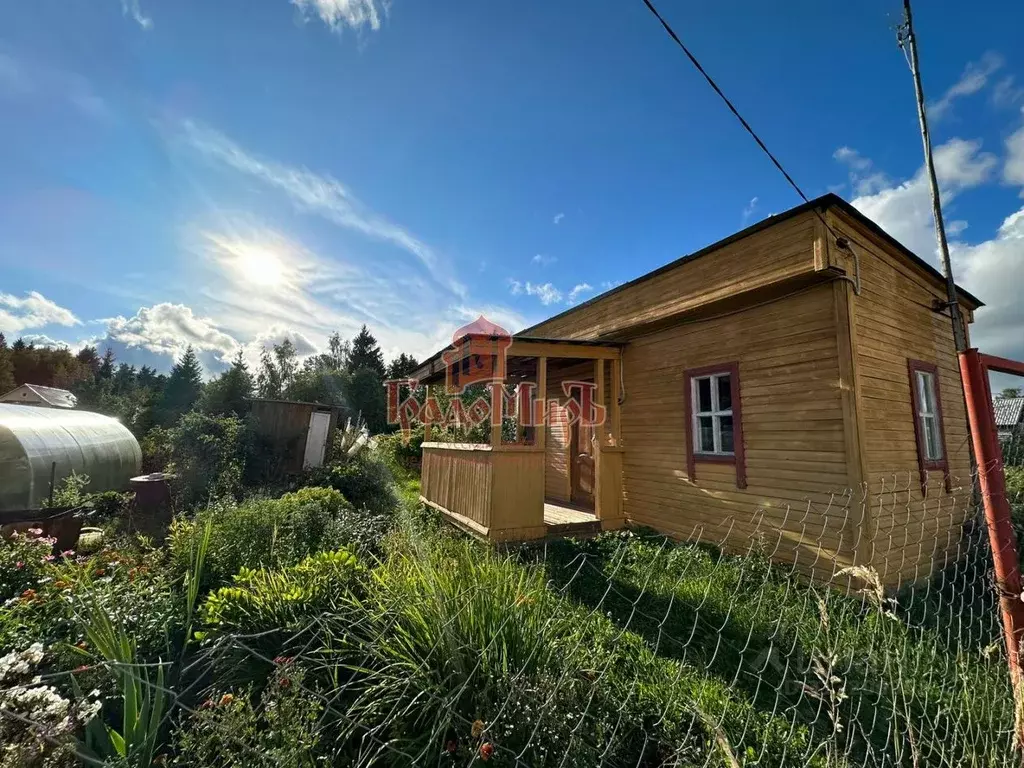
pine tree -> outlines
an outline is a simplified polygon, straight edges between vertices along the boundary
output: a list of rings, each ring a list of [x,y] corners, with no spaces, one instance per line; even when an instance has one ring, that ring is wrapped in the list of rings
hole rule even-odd
[[[14,368],[11,351],[8,347],[4,335],[0,331],[0,394],[5,393],[17,386],[14,376]]]
[[[383,356],[376,339],[369,331],[366,325],[363,325],[360,331],[353,340],[348,362],[348,372],[353,373],[365,369],[373,371],[379,379],[383,380],[386,372]]]
[[[111,348],[108,347],[105,352],[100,366],[98,370],[97,375],[100,379],[109,380],[113,378],[114,372],[114,368],[115,356]]]
[[[403,352],[388,365],[387,374],[388,379],[398,379],[408,377],[419,365],[415,357],[414,357]]]
[[[164,424],[171,424],[195,405],[202,392],[202,385],[201,365],[193,347],[189,345],[180,360],[173,366],[164,391],[161,413],[161,419]]]
[[[253,395],[253,378],[244,359],[242,351],[240,349],[230,368],[219,377],[207,384],[203,394],[201,407],[204,411],[214,414],[229,414],[244,415],[248,409],[248,401]]]

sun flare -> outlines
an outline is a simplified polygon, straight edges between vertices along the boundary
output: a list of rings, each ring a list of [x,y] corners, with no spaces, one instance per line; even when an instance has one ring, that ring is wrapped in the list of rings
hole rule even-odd
[[[286,281],[287,269],[281,257],[272,249],[255,245],[244,245],[239,247],[235,253],[233,266],[243,279],[253,284],[263,286],[277,286]]]

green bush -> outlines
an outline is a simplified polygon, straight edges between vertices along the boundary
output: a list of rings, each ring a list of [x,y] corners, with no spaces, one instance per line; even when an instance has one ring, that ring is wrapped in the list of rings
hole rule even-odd
[[[20,595],[27,589],[37,589],[48,570],[47,564],[52,558],[52,550],[54,539],[42,536],[42,529],[32,528],[26,533],[16,532],[9,536],[0,536],[0,607],[7,601]]]
[[[342,462],[308,470],[303,479],[304,485],[324,486],[336,489],[357,509],[377,514],[391,514],[397,509],[398,499],[395,491],[393,474],[385,461],[371,452],[365,451],[354,457],[348,457]]]
[[[385,460],[394,467],[408,470],[420,468],[422,458],[422,444],[424,440],[424,429],[423,425],[417,425],[410,433],[408,441],[401,431],[377,436],[374,440],[377,449]]]
[[[193,545],[208,523],[212,528],[204,575],[204,588],[230,583],[232,577],[244,568],[277,567],[294,565],[307,556],[320,551],[337,549],[347,543],[347,536],[340,520],[342,514],[351,510],[351,505],[335,490],[324,488],[304,488],[276,499],[252,499],[242,503],[218,502],[199,511],[192,520],[177,518],[172,525],[169,540],[172,561],[179,575],[187,572]]]
[[[243,475],[247,456],[250,451],[251,435],[245,423],[235,416],[216,417],[194,411],[183,416],[176,426],[168,431],[168,463],[166,470],[172,474],[171,487],[178,505],[187,508],[218,498],[240,496],[243,486]]]
[[[181,631],[181,605],[159,551],[122,547],[104,549],[92,556],[68,556],[45,563],[36,584],[7,602],[0,614],[0,648],[21,648],[38,641],[53,649],[51,661],[59,669],[71,669],[83,663],[69,647],[86,641],[85,623],[90,606],[102,606],[135,640],[142,658],[152,660],[164,655]]]
[[[268,660],[290,654],[290,640],[298,636],[300,645],[308,645],[310,635],[322,632],[326,625],[320,625],[321,618],[329,615],[333,620],[345,611],[362,567],[353,552],[344,549],[311,555],[297,565],[281,569],[241,569],[231,586],[222,587],[209,594],[199,614],[203,628],[196,636],[205,642],[221,642],[223,646],[215,655],[221,679],[230,678],[234,683],[255,681],[264,677],[270,668]],[[242,638],[237,645],[234,638]]]
[[[217,766],[221,768],[307,768],[330,764],[322,753],[321,736],[324,702],[305,687],[302,669],[286,664],[272,684],[265,689],[260,697],[250,690],[235,694],[214,690],[195,712],[181,721],[173,738],[176,753],[173,765],[188,768],[199,766]]]

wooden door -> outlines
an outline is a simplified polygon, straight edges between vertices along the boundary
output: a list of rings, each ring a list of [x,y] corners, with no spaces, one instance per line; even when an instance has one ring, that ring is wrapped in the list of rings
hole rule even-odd
[[[582,425],[577,421],[572,425],[570,443],[571,500],[576,503],[593,509],[594,505],[595,468],[593,452],[594,427]]]

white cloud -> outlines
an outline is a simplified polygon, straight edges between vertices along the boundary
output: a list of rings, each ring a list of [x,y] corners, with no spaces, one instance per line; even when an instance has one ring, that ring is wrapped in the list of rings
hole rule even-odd
[[[69,347],[70,345],[66,342],[54,339],[46,334],[22,334],[19,338],[27,344],[31,344],[37,347],[48,347],[52,348]]]
[[[92,342],[103,348],[105,342],[119,342],[126,347],[138,347],[176,360],[190,344],[196,351],[212,353],[213,357],[225,363],[235,354],[240,345],[238,341],[219,327],[212,319],[195,314],[190,306],[162,302],[149,307],[140,307],[133,317],[117,316],[103,320],[106,325],[106,334]]]
[[[851,203],[912,251],[933,261],[936,248],[932,219],[930,192],[925,169],[921,168],[911,179],[899,184],[890,183],[883,187],[855,198]],[[950,204],[962,190],[978,186],[990,179],[997,164],[995,156],[981,151],[981,142],[955,138],[937,148],[934,153],[936,170],[944,204]],[[960,224],[960,232],[967,225]]]
[[[576,285],[568,292],[567,302],[570,304],[575,304],[582,295],[593,291],[593,287],[589,284],[585,282]]]
[[[843,146],[836,150],[833,158],[849,167],[849,181],[855,195],[869,195],[887,186],[890,182],[885,173],[875,170],[871,160],[862,156],[858,151],[847,146]]]
[[[8,293],[0,293],[0,330],[6,333],[17,334],[23,330],[40,328],[51,325],[73,326],[81,324],[80,320],[69,310],[46,298],[37,291],[29,291],[23,299]]]
[[[559,212],[553,218],[553,223],[556,225],[560,223],[565,217],[565,213]]]
[[[376,0],[291,0],[292,4],[299,8],[304,15],[315,14],[334,31],[339,32],[345,27],[356,29],[366,26],[375,31],[380,29],[382,16],[386,15],[387,3]]]
[[[556,262],[557,262],[557,257],[540,254],[538,252],[531,260],[532,263],[542,266],[547,266]]]
[[[958,81],[946,91],[940,99],[928,105],[928,115],[937,121],[948,115],[955,101],[962,97],[972,95],[982,90],[986,85],[990,77],[1003,66],[1005,62],[1001,56],[993,52],[986,52],[978,62],[969,62]]]
[[[545,305],[561,302],[564,294],[549,282],[542,284],[535,284],[528,282],[522,288],[527,295],[536,297]]]
[[[748,220],[754,213],[757,207],[758,203],[758,197],[754,196],[750,201],[743,211],[743,215],[742,217],[744,221]]]
[[[981,299],[987,305],[978,310],[970,332],[972,344],[987,352],[1024,360],[1024,303],[1019,300],[1024,291],[1024,207],[1006,218],[993,238],[973,244],[958,239],[968,227],[964,219],[952,219],[947,226],[954,272],[958,283]],[[930,190],[922,167],[911,179],[854,199],[852,204],[907,247],[937,267],[938,261],[931,210]],[[955,199],[962,192],[991,180],[997,161],[993,156],[980,151],[980,142],[955,139],[936,149],[936,166],[944,203]],[[1012,167],[1004,168],[1004,176],[1008,181],[1016,177]]]
[[[1007,154],[1003,171],[1003,178],[1007,183],[1024,186],[1024,126],[1009,137],[1006,141]],[[1024,196],[1024,190],[1021,195]]]
[[[142,29],[147,30],[152,29],[153,23],[151,18],[143,14],[141,9],[139,0],[121,0],[122,11],[123,15],[131,17]]]
[[[1003,108],[1011,108],[1024,101],[1024,87],[1021,87],[1016,84],[1015,76],[1011,74],[1004,77],[993,87],[992,96],[992,102],[996,107]]]
[[[203,154],[285,193],[299,210],[316,214],[338,225],[375,239],[392,243],[417,258],[435,275],[438,268],[438,260],[431,248],[404,229],[369,209],[341,182],[329,175],[319,175],[309,170],[258,158],[245,150],[220,132],[186,120],[181,126],[184,139],[191,147]],[[453,281],[447,280],[447,287],[461,296],[465,290]]]

